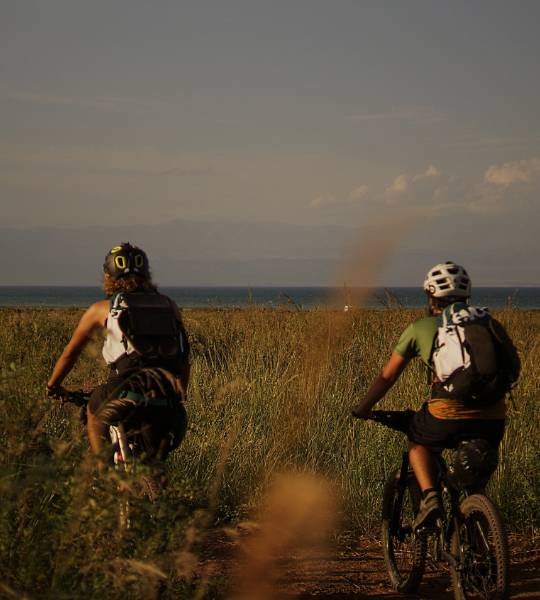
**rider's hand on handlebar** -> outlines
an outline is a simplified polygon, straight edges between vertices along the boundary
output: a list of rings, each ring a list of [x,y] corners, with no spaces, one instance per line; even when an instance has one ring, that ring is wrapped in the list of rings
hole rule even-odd
[[[51,386],[47,385],[46,390],[47,396],[50,398],[57,399],[61,399],[66,394],[66,390],[61,386]]]
[[[352,407],[351,412],[354,417],[361,419],[368,419],[371,415],[371,407],[365,405],[361,403]]]

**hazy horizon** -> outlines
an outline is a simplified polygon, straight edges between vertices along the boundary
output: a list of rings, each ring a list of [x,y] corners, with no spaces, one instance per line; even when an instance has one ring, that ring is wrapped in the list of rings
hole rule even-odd
[[[126,238],[146,248],[160,281],[186,280],[186,285],[332,285],[346,277],[370,285],[419,285],[430,265],[449,259],[465,264],[477,285],[535,285],[540,279],[538,226],[540,211],[540,82],[538,76],[540,4],[531,0],[515,3],[491,1],[445,3],[420,0],[404,3],[304,0],[293,3],[239,0],[167,3],[21,0],[1,8],[0,140],[0,284],[78,282],[99,284],[99,269],[107,249]]]
[[[433,266],[435,251],[430,247],[424,230],[404,241],[400,239],[401,232],[395,225],[359,228],[331,225],[300,226],[292,224],[256,223],[217,221],[189,221],[178,219],[159,225],[143,225],[128,227],[107,227],[91,226],[68,228],[36,228],[23,230],[0,228],[0,283],[7,285],[100,285],[105,250],[122,240],[129,240],[146,249],[155,281],[164,286],[343,286],[420,286],[428,269]],[[471,221],[465,230],[471,233],[459,248],[455,248],[453,227],[442,232],[437,243],[437,263],[449,259],[465,264],[475,286],[536,286],[529,263],[534,261],[534,255],[530,255],[527,262],[515,265],[515,255],[510,254],[497,263],[490,261],[489,250],[482,246],[482,235],[471,235],[482,230],[481,224]],[[534,243],[532,239],[523,243],[517,256],[527,256]]]

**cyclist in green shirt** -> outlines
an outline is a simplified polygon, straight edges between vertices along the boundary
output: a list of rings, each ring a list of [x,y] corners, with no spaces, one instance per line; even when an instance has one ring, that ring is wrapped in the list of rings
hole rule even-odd
[[[471,282],[466,270],[461,266],[449,261],[435,266],[428,273],[424,283],[424,290],[428,297],[429,316],[418,320],[408,326],[402,334],[389,360],[378,377],[373,382],[361,403],[351,410],[356,418],[368,418],[375,403],[382,399],[396,381],[411,359],[418,357],[427,365],[432,374],[432,390],[431,397],[414,416],[408,432],[409,446],[409,460],[422,491],[423,497],[414,527],[431,523],[440,515],[442,507],[436,479],[436,463],[433,455],[445,448],[457,447],[458,442],[467,439],[485,439],[496,449],[503,437],[506,412],[504,393],[485,406],[473,406],[464,399],[446,397],[438,393],[437,379],[434,375],[432,356],[439,328],[442,323],[441,315],[445,308],[459,302],[467,302],[471,293]],[[500,323],[492,319],[493,332],[504,351],[504,365],[496,366],[506,371],[509,381],[515,381],[519,375],[520,363],[516,350],[506,332]]]

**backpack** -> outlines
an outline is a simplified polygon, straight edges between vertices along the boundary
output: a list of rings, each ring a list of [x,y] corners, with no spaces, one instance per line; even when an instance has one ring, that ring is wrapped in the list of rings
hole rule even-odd
[[[115,311],[118,316],[118,324],[123,336],[123,343],[127,353],[136,357],[141,365],[158,364],[177,359],[186,353],[186,341],[173,304],[168,297],[157,292],[148,291],[121,292],[111,299],[111,314]]]
[[[458,399],[471,406],[488,406],[502,399],[511,386],[512,378],[504,364],[505,349],[500,347],[503,342],[497,336],[493,327],[493,321],[488,309],[470,306],[463,303],[455,303],[445,309],[442,314],[442,324],[438,329],[432,356],[432,360],[436,381],[433,386],[432,397]]]

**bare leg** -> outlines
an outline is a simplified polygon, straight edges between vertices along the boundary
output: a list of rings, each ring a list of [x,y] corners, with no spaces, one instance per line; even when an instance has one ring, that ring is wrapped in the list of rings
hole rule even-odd
[[[411,442],[409,444],[409,461],[420,487],[422,491],[436,487],[435,461],[432,453],[427,447]]]
[[[92,414],[89,409],[87,412],[87,431],[90,444],[93,454],[100,454],[103,447],[103,443],[106,438],[106,425]]]

